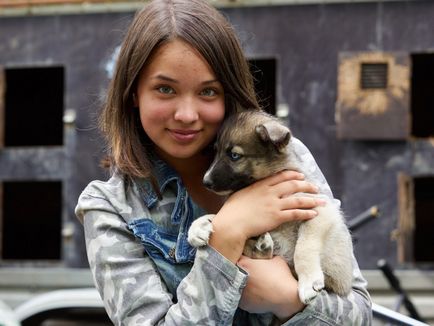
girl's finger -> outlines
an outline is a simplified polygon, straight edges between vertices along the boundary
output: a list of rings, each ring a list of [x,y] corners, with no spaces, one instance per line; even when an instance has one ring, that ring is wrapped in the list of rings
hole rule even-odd
[[[272,186],[276,185],[285,181],[298,180],[304,180],[304,174],[301,173],[296,171],[288,170],[284,170],[286,171],[282,171],[263,180],[267,185]]]
[[[312,209],[290,209],[288,210],[282,210],[279,215],[283,222],[287,222],[301,220],[308,220],[313,218],[317,216],[318,212]]]
[[[311,209],[319,206],[323,206],[327,203],[326,202],[325,200],[313,197],[302,196],[298,196],[292,195],[294,196],[289,196],[281,199],[280,203],[280,207],[282,210],[297,209]]]
[[[284,197],[297,193],[309,193],[314,194],[318,193],[318,187],[311,183],[303,180],[292,180],[288,181],[284,181],[279,183],[274,186],[276,193],[279,197]]]

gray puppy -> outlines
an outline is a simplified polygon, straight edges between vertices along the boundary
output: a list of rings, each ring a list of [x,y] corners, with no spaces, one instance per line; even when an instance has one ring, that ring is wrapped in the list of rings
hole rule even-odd
[[[341,212],[337,206],[326,197],[320,196],[327,201],[325,206],[317,207],[318,216],[310,220],[285,223],[270,232],[248,240],[245,245],[243,254],[252,258],[271,258],[274,254],[284,257],[299,281],[298,293],[301,301],[306,304],[312,301],[324,287],[342,296],[350,293],[352,280],[352,240]],[[216,193],[228,195],[261,179],[284,170],[295,170],[303,173],[309,181],[309,173],[294,157],[291,141],[291,134],[288,128],[280,123],[276,118],[261,111],[248,111],[233,115],[224,123],[217,139],[215,159],[203,178],[205,186]],[[207,245],[212,229],[212,215],[205,215],[194,221],[189,231],[188,240],[192,246],[198,247]]]

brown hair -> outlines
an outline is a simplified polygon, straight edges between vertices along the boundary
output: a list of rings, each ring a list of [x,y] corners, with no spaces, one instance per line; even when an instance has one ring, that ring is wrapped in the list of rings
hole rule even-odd
[[[211,67],[224,88],[226,117],[234,112],[250,108],[258,108],[258,104],[255,96],[252,79],[247,62],[233,28],[222,14],[204,0],[153,0],[137,13],[128,31],[121,47],[113,78],[108,89],[107,100],[99,120],[100,128],[106,138],[110,165],[118,171],[130,177],[150,178],[155,186],[155,180],[151,173],[151,165],[147,151],[146,144],[149,140],[143,130],[137,110],[133,110],[134,103],[133,95],[136,91],[138,77],[141,70],[154,50],[163,43],[177,38],[181,39],[199,51]]]

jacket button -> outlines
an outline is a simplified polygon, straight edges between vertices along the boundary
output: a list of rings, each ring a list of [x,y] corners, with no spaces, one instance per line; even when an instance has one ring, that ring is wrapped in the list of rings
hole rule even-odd
[[[174,247],[170,249],[169,252],[169,256],[174,259],[175,259],[175,247]]]

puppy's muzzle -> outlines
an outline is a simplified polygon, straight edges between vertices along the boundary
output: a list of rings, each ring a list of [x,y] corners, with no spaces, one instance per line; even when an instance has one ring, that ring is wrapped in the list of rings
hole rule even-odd
[[[213,190],[213,183],[211,179],[210,179],[208,175],[205,175],[203,179],[203,184],[207,189],[212,190]]]

